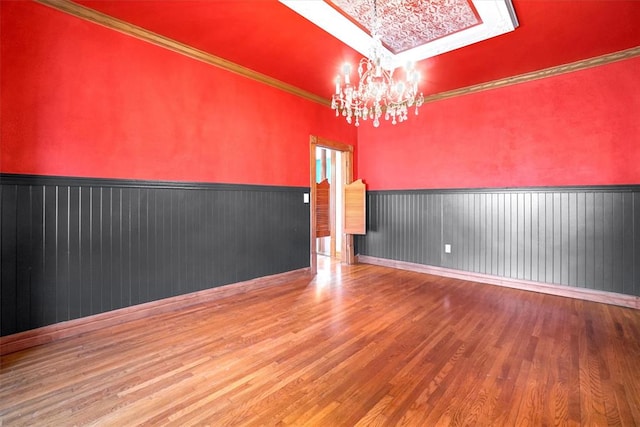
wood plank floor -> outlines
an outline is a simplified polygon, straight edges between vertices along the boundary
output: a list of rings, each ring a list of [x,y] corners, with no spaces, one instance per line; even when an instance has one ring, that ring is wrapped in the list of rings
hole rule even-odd
[[[1,425],[117,425],[301,425],[310,426],[397,425],[425,426],[450,425],[501,426],[531,425],[640,426],[640,311],[368,265],[350,266],[330,265],[315,278],[302,274],[283,284],[104,329],[1,357],[0,421]]]

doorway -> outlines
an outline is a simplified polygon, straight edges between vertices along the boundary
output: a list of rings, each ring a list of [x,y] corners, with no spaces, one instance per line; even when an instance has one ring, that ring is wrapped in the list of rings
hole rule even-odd
[[[336,214],[342,212],[343,200],[343,193],[337,183],[342,183],[342,152],[322,147],[316,147],[316,154],[316,253],[334,260],[339,260],[341,252],[341,243],[343,231],[342,222],[342,215]]]
[[[325,139],[314,136],[310,136],[310,219],[310,268],[312,275],[317,273],[318,253],[333,255],[343,263],[352,264],[354,260],[353,236],[345,234],[340,226],[343,216],[343,203],[338,203],[338,199],[342,197],[344,185],[351,182],[353,175],[353,146]],[[330,218],[322,218],[322,214],[318,215],[318,201],[319,191],[322,196],[322,187],[318,187],[318,177],[322,181],[327,180],[329,186],[333,186],[333,191],[329,190],[329,199],[336,197],[330,205],[329,215],[333,215],[333,222]],[[329,227],[333,229],[333,237],[320,230],[318,226],[322,228],[326,227],[325,220],[329,223]]]

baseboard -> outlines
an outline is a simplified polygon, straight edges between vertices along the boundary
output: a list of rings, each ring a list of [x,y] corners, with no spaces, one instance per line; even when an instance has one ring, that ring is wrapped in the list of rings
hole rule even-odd
[[[357,255],[358,262],[441,276],[482,283],[560,296],[632,308],[640,310],[640,297],[596,290],[522,280],[451,269],[408,262],[361,255]]]
[[[40,345],[115,325],[185,308],[194,305],[285,283],[293,277],[309,273],[309,268],[305,268],[283,273],[267,276],[246,281],[145,303],[77,319],[58,323],[6,336],[0,338],[0,356]]]

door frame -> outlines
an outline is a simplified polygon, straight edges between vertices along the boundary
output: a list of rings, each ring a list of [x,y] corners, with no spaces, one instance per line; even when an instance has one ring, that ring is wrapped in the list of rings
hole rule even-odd
[[[333,141],[312,135],[310,137],[310,271],[314,276],[317,272],[316,227],[316,148],[320,147],[342,152],[342,181],[340,184],[340,191],[343,191],[344,185],[352,182],[353,178],[353,146],[348,144]],[[353,235],[348,235],[343,233],[341,252],[341,262],[348,264],[353,264],[355,259],[353,241]],[[344,204],[343,211],[337,214],[344,216]]]

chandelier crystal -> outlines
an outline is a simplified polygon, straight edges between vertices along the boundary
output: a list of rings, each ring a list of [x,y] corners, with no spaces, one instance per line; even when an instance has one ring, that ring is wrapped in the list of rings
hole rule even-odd
[[[351,64],[344,64],[341,75],[336,76],[336,90],[332,97],[331,108],[335,110],[338,118],[341,114],[349,124],[354,123],[358,127],[361,120],[372,119],[374,127],[378,127],[382,116],[387,120],[391,119],[393,124],[407,120],[409,109],[415,106],[415,114],[418,115],[418,109],[424,102],[423,94],[418,92],[419,73],[415,69],[413,64],[408,64],[404,69],[404,80],[397,80],[393,78],[394,69],[391,65],[391,59],[384,49],[379,33],[380,21],[377,15],[376,0],[374,0],[373,8],[372,31],[373,44],[368,57],[364,57],[360,60],[358,68],[358,82],[352,84],[350,76],[351,72]]]

